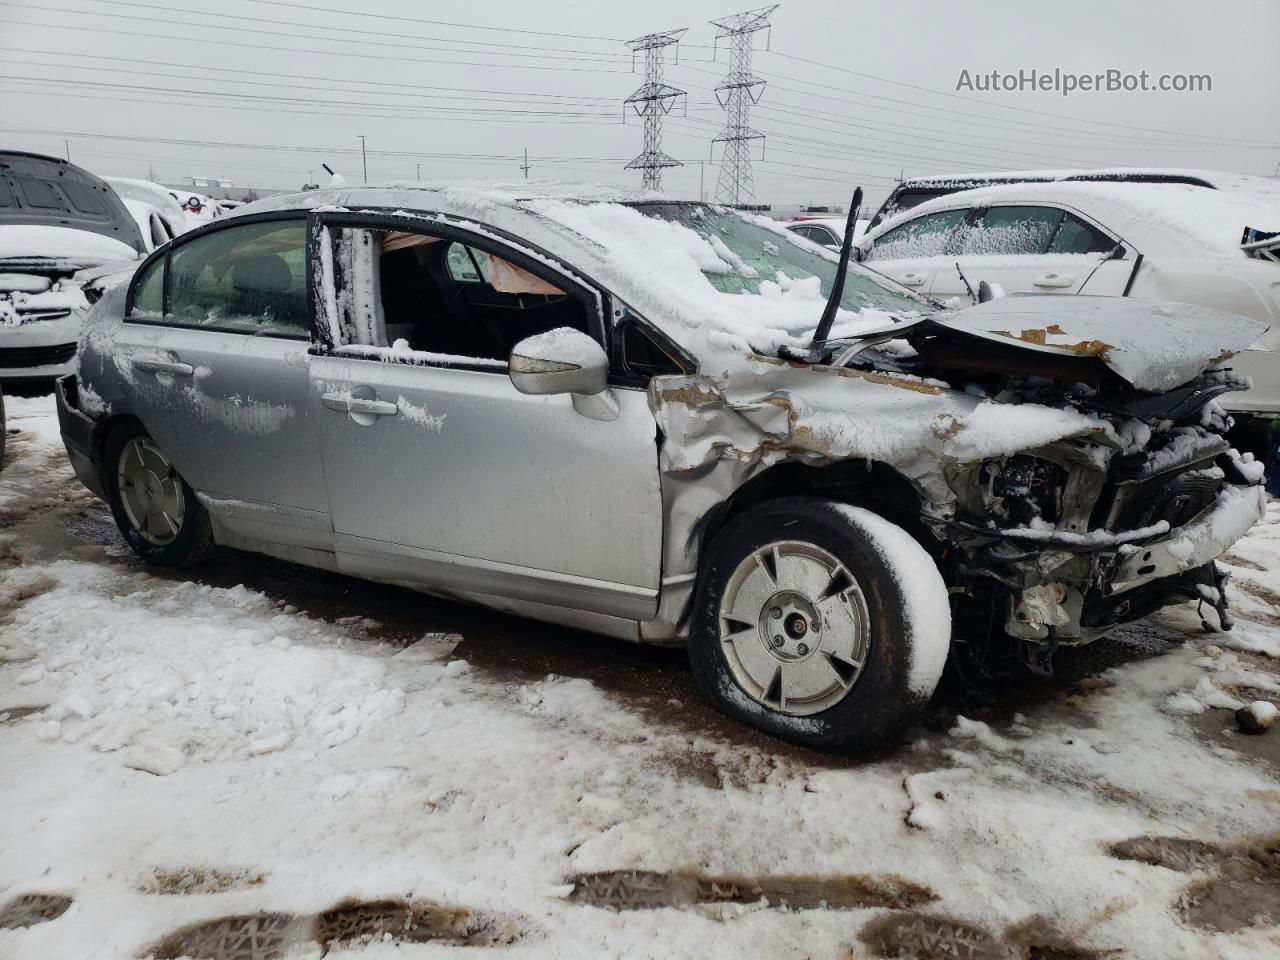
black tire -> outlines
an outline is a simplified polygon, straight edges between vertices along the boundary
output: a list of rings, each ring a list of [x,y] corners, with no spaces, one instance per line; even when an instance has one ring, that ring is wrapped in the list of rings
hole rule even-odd
[[[125,422],[113,427],[104,444],[102,482],[113,517],[123,537],[136,554],[147,563],[159,566],[176,567],[193,565],[204,559],[213,547],[211,524],[208,514],[189,485],[175,471],[174,476],[181,485],[184,509],[178,531],[170,542],[159,544],[151,542],[139,533],[126,510],[120,485],[120,459],[127,446],[137,438],[152,439],[137,422]]]
[[[929,554],[901,528],[869,512],[824,500],[798,497],[775,500],[748,510],[729,523],[707,548],[701,568],[688,651],[693,675],[702,694],[723,713],[797,744],[833,752],[863,752],[895,743],[925,709],[942,673],[950,638],[950,615],[946,587]],[[720,639],[720,603],[736,567],[762,547],[780,540],[813,544],[839,560],[856,580],[865,601],[870,643],[860,672],[843,699],[816,713],[798,716],[770,708],[736,680]],[[909,587],[895,568],[910,568]]]

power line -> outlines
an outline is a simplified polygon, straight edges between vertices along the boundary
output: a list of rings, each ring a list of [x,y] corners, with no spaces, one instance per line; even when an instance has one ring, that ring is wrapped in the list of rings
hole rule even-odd
[[[1006,104],[992,104],[977,98],[947,91],[939,91],[916,84],[892,79],[777,51],[771,51],[777,56],[787,59],[880,82],[925,92],[934,95],[976,103],[990,109],[1000,109],[1128,130],[1140,130],[1144,132],[1194,137],[1219,141],[1250,142],[1246,140],[1206,134],[1189,134],[1184,131],[1174,131],[1143,127],[1131,124],[1103,121]]]
[[[41,55],[91,59],[151,66],[187,68],[215,72],[296,80],[318,80],[335,84],[339,87],[356,86],[393,87],[397,96],[417,96],[404,92],[405,82],[350,79],[341,77],[283,73],[147,59],[118,57],[96,54],[27,48],[0,48],[0,52],[19,52]],[[604,104],[612,104],[616,102],[613,98],[479,88],[426,85],[414,82],[413,89],[446,91],[449,95],[476,93],[526,98],[540,98],[574,100]],[[252,80],[223,80],[217,77],[203,77],[147,71],[132,71],[119,68],[48,63],[42,60],[24,61],[6,57],[3,63],[20,63],[65,69],[92,70],[207,81],[252,84]],[[332,89],[299,85],[299,89]],[[298,86],[286,84],[276,86]]]
[[[812,92],[778,85],[778,79],[822,88],[824,98],[843,103],[902,114],[920,115],[935,122],[968,123],[958,118],[963,117],[981,120],[985,123],[1007,124],[1019,131],[1030,128],[1058,134],[1069,133],[1075,135],[1083,134],[1092,138],[1105,138],[1119,141],[1128,140],[1144,145],[1163,144],[1146,136],[1136,137],[1103,131],[1058,126],[1022,119],[996,117],[960,110],[951,106],[940,106],[831,86],[826,83],[772,73],[771,88],[812,97]],[[715,72],[683,62],[679,68],[716,76]],[[936,117],[901,108],[905,106],[915,107],[941,114]],[[829,90],[838,90],[857,98],[852,100],[830,96]],[[1196,144],[1205,138],[1201,134],[1172,134],[1197,137]],[[894,106],[879,106],[878,101]],[[1274,147],[1280,144],[1262,145],[1266,147]],[[1218,138],[1208,137],[1215,142]]]
[[[401,89],[394,91],[371,91],[377,95],[420,99],[488,103],[522,103],[532,96],[569,101],[563,104],[553,103],[546,106],[597,107],[612,102],[603,98],[587,98],[582,102],[574,102],[575,98],[564,95],[546,94],[527,94],[514,91],[477,91],[491,96],[472,96],[466,88],[454,89],[413,84],[416,89],[449,91],[440,93],[416,93],[403,90],[403,84],[397,84]],[[219,77],[204,77],[181,73],[135,70],[116,67],[84,66],[53,64],[40,60],[26,60],[6,58],[2,64],[47,67],[125,74],[133,76],[187,80],[212,83],[227,83],[262,86],[256,79],[236,80]],[[273,87],[327,92],[342,92],[344,83],[331,87],[275,82]],[[99,86],[102,82],[40,77],[51,82],[73,82]],[[230,72],[276,77],[289,76],[244,70],[235,70]],[[389,103],[380,105],[387,108],[411,107],[414,105]],[[167,92],[152,86],[138,88],[148,92]],[[614,116],[613,111],[599,111],[598,116]],[[325,100],[320,102],[337,103],[341,101]],[[220,91],[210,94],[222,95]]]
[[[538,110],[525,108],[455,107],[403,104],[389,104],[364,101],[348,101],[319,98],[286,97],[236,92],[172,87],[161,90],[143,84],[124,84],[107,82],[22,76],[0,73],[0,79],[21,81],[29,83],[126,90],[133,92],[179,95],[211,96],[228,99],[291,104],[364,107],[382,110],[390,109],[428,111],[434,114],[475,113],[506,114],[528,114],[551,116],[616,118],[612,111],[576,112],[565,110]]]
[[[548,51],[560,53],[587,54],[596,59],[623,60],[621,55],[603,51],[579,50],[504,43],[496,41],[474,41],[445,38],[437,35],[425,36],[364,29],[346,26],[332,26],[305,21],[294,21],[176,7],[170,4],[157,4],[131,0],[85,0],[89,2],[113,6],[124,6],[228,20],[300,27],[307,29],[401,39],[418,39],[444,43],[499,47],[505,49]],[[155,18],[134,15],[86,11],[89,15],[115,18],[138,19],[150,22]],[[226,27],[210,23],[209,28],[242,31],[241,27]],[[14,2],[10,5],[50,9],[42,6]],[[465,50],[458,52],[490,55],[487,51]],[[160,23],[180,23],[183,21],[161,20]],[[311,39],[327,40],[331,38],[316,37]],[[273,31],[269,35],[283,35]]]
[[[251,43],[213,38],[151,33],[129,30],[118,30],[65,23],[44,23],[0,18],[0,22],[30,27],[87,32],[96,35],[113,35],[164,40],[170,42],[186,42],[218,45],[244,49],[268,50],[278,52],[314,54],[332,58],[337,51]],[[491,69],[498,64],[471,61],[416,58],[383,53],[377,55],[376,60],[451,66],[473,66]],[[504,69],[517,69],[568,72],[623,73],[629,71],[592,67],[547,66],[521,63],[502,64]],[[0,6],[16,6],[11,0],[0,0]],[[373,59],[373,55],[366,53],[354,55],[364,59]],[[313,37],[308,39],[325,41],[326,38]],[[571,58],[548,58],[553,59],[575,59]]]
[[[558,37],[572,39],[597,40],[610,43],[624,42],[620,38],[542,31],[491,25],[479,25],[368,12],[361,10],[359,17],[468,29],[494,30],[519,34]],[[248,0],[251,2],[283,7],[338,14],[351,14],[349,10],[290,2],[283,0]]]
[[[102,95],[82,92],[61,92],[36,89],[20,91],[28,95],[58,97],[113,102],[176,106],[195,106],[211,109],[220,109],[270,113],[279,116],[282,112],[297,116],[334,117],[392,119],[419,120],[436,118],[471,123],[537,123],[545,125],[548,119],[545,115],[529,119],[519,116],[489,117],[453,114],[445,116],[429,113],[405,114],[383,113],[371,114],[367,111],[357,113],[329,110],[305,110],[294,108],[284,111],[277,107],[257,107],[234,103],[213,103],[197,98],[165,100]],[[599,125],[602,121],[598,119],[579,120],[570,118],[557,119],[557,125]]]

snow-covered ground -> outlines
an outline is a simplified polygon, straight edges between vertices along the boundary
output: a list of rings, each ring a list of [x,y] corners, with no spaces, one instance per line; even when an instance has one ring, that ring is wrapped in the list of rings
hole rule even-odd
[[[147,571],[109,533],[102,506],[75,484],[60,447],[50,399],[9,399],[9,461],[0,477],[0,956],[8,960],[195,956],[212,958],[329,957],[761,957],[1280,958],[1280,727],[1258,738],[1235,732],[1234,708],[1280,695],[1280,504],[1231,553],[1237,631],[1207,636],[1192,608],[1177,608],[1117,635],[1090,669],[987,708],[945,707],[899,751],[860,762],[807,754],[707,715],[675,661],[584,637],[584,658],[607,648],[614,665],[589,677],[511,669],[451,634],[471,613],[406,594],[399,629],[204,574]],[[539,663],[554,631],[506,618],[508,649]],[[353,600],[388,589],[343,581]]]

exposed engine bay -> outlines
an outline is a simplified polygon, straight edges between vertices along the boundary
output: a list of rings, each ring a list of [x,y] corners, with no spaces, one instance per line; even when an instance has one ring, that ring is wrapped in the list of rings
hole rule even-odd
[[[1262,465],[1232,449],[1225,435],[1232,421],[1213,400],[1250,384],[1226,368],[1212,368],[1161,394],[1138,389],[1107,363],[1108,345],[1086,342],[1075,354],[1027,351],[1017,337],[1006,345],[925,321],[899,338],[846,348],[841,358],[849,368],[916,377],[1000,403],[1072,408],[1109,425],[1112,430],[978,462],[949,462],[942,468],[956,499],[952,515],[929,523],[940,542],[947,544],[946,569],[959,615],[987,623],[970,635],[1013,638],[1016,655],[1035,671],[1048,671],[1055,646],[1087,642],[1169,603],[1194,600],[1213,609],[1220,629],[1231,629],[1224,588],[1226,577],[1214,560],[1188,564],[1200,556],[1215,557],[1231,543],[1221,516],[1236,509],[1244,522],[1260,506]],[[980,662],[999,652],[971,651]]]

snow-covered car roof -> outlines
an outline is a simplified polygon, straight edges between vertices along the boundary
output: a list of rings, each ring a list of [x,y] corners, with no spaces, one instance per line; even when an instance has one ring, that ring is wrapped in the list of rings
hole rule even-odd
[[[872,241],[898,224],[930,212],[990,204],[1041,203],[1060,205],[1082,212],[1149,255],[1202,258],[1206,256],[1239,258],[1241,239],[1245,226],[1268,230],[1280,230],[1280,197],[1165,183],[1129,183],[1060,181],[1007,184],[960,191],[922,203],[881,223],[863,239]]]

